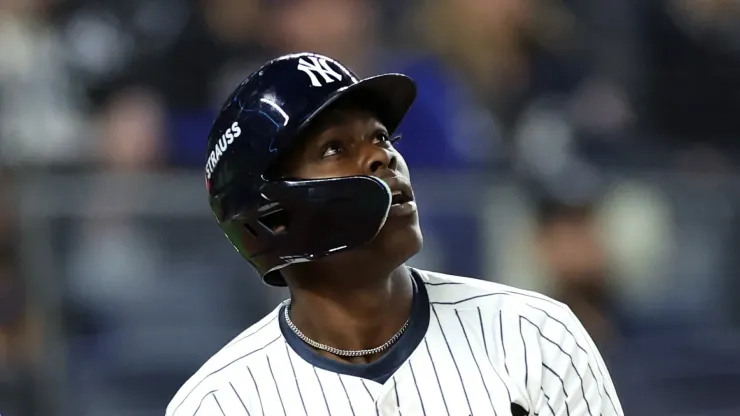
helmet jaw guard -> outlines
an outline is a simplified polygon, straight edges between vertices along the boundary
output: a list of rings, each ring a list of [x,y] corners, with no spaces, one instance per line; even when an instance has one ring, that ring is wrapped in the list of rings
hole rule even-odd
[[[221,222],[222,227],[239,251],[259,271],[266,283],[275,286],[285,286],[284,281],[278,270],[293,263],[311,261],[363,246],[371,241],[385,224],[391,204],[391,193],[386,183],[377,178],[368,176],[349,177],[309,180],[282,180],[269,182],[261,188],[266,203],[255,211],[236,215]],[[252,246],[249,241],[259,241],[270,241],[267,245]]]

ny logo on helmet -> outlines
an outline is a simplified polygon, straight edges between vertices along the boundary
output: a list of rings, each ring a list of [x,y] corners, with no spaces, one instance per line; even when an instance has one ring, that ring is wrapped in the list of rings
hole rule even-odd
[[[307,74],[311,81],[312,86],[317,87],[321,87],[322,85],[317,75],[317,74],[321,76],[326,84],[334,82],[334,78],[338,81],[342,80],[342,75],[330,67],[325,59],[312,56],[307,57],[310,61],[310,62],[303,58],[300,58],[298,64],[297,69]]]

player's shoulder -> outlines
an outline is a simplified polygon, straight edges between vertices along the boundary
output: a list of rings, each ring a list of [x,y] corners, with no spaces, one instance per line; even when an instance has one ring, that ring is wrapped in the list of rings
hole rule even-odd
[[[572,319],[572,313],[568,306],[550,297],[540,293],[486,280],[415,269],[425,285],[431,305],[448,306],[459,309],[479,308],[490,311],[497,311],[524,316],[546,316],[567,321]]]
[[[278,340],[282,338],[277,318],[280,305],[273,311],[238,335],[210,358],[187,380],[174,396],[167,407],[166,416],[192,415],[207,396],[227,386],[232,374],[232,369],[248,366],[252,362],[268,354],[272,345],[276,345]]]

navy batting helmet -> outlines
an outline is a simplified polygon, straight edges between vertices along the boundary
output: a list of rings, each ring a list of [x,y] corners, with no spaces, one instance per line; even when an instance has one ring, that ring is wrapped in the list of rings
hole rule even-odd
[[[312,180],[296,178],[272,177],[269,172],[276,162],[293,144],[299,135],[316,116],[332,104],[350,97],[375,115],[391,133],[397,128],[416,97],[416,84],[404,74],[385,74],[360,80],[350,70],[331,58],[310,52],[283,56],[268,62],[242,82],[226,101],[211,129],[208,139],[205,173],[211,208],[220,226],[238,251],[256,268],[268,285],[282,286],[286,285],[278,270],[294,262],[310,261],[366,244],[374,238],[384,224],[391,204],[391,191],[382,180],[368,176],[359,176]]]

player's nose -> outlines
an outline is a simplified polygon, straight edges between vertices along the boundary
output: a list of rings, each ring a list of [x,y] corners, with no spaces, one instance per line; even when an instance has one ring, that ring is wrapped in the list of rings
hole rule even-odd
[[[377,176],[385,169],[393,171],[397,170],[398,161],[396,155],[392,150],[381,147],[371,143],[368,143],[363,146],[362,155],[362,163],[365,174],[372,176]]]

